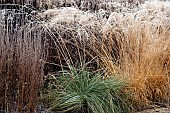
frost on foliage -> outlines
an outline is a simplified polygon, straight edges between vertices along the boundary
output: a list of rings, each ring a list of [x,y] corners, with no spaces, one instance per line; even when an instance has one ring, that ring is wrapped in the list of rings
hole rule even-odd
[[[109,25],[113,27],[117,25],[119,26],[124,25],[125,25],[125,22],[127,22],[129,26],[130,25],[134,23],[144,23],[148,22],[149,23],[153,26],[169,25],[170,17],[170,2],[168,2],[162,1],[164,2],[158,1],[154,1],[150,2],[148,1],[143,4],[141,4],[137,10],[130,10],[133,12],[116,12],[112,12],[107,21],[107,25],[109,26]]]
[[[170,19],[170,2],[160,1],[154,1],[152,2],[145,2],[145,4],[141,5],[141,6],[140,10],[135,13],[135,19],[137,19],[139,21],[145,21],[152,22],[150,23],[154,26],[166,26],[168,27]]]
[[[50,18],[47,23],[49,27],[54,27],[59,25],[70,26],[77,26],[77,27],[81,26],[94,27],[92,28],[97,27],[99,27],[97,26],[101,24],[100,23],[96,15],[96,14],[91,13],[82,11],[78,9],[70,7],[64,7],[62,8],[57,9],[52,9],[48,10],[42,14],[40,16],[44,18],[48,17],[49,18]]]
[[[146,46],[147,47],[149,47],[145,50],[148,52],[152,52],[156,54],[162,51],[165,51],[169,45],[170,39],[168,38],[170,27],[170,2],[160,1],[148,1],[143,4],[140,5],[138,9],[133,11],[134,12],[112,12],[108,19],[106,24],[104,27],[105,30],[115,29],[119,29],[127,37],[132,35],[128,33],[134,32],[131,34],[137,38],[136,40],[140,39],[141,38],[146,37],[148,42]],[[142,31],[145,35],[143,37],[142,35]]]
[[[77,4],[79,0],[40,0],[39,5],[39,7],[48,7],[46,8],[50,9],[58,7],[64,7],[77,6],[76,4]]]
[[[115,26],[118,22],[119,24],[119,20],[120,22],[123,18],[123,14],[115,12],[111,13],[111,14],[108,19],[107,21],[107,25],[112,24],[110,25]]]
[[[160,1],[156,1],[148,2],[148,1],[144,3],[146,4],[141,5],[139,11],[136,12],[136,17],[140,18],[141,16],[141,19],[145,17],[145,18],[149,19],[156,18],[162,18],[162,19],[166,17],[170,17],[170,2]],[[146,18],[149,17],[151,18]]]
[[[45,7],[49,9],[59,7],[57,8],[62,7],[75,7],[81,10],[86,11],[90,11],[88,10],[96,12],[97,11],[100,9],[101,9],[109,11],[114,11],[119,10],[123,7],[120,5],[124,4],[122,5],[131,5],[133,4],[134,6],[138,4],[143,2],[143,0],[40,0],[39,5],[41,7]]]

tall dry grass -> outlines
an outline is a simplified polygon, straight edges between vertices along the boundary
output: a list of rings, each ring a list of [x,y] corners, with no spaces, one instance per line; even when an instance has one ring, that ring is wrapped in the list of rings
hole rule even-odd
[[[91,37],[99,37],[101,26],[100,20],[94,15],[87,12],[84,12],[75,8],[62,8],[58,9],[55,9],[49,10],[40,15],[43,18],[48,18],[48,20],[44,25],[50,35],[49,36],[48,55],[48,61],[46,61],[50,64],[56,64],[56,67],[53,68],[58,68],[60,71],[60,67],[65,68],[69,65],[75,66],[75,67],[79,66],[83,67],[84,65],[88,65],[89,63],[95,67],[97,67],[96,66],[95,62],[93,65],[94,58],[95,54],[93,54],[88,46]],[[95,22],[93,21],[96,20]]]
[[[122,38],[126,38],[123,41],[121,38],[119,49],[119,61],[114,62],[114,57],[111,57],[109,53],[108,55],[108,50],[103,49],[103,50],[106,54],[102,55],[102,61],[101,63],[102,67],[107,69],[110,76],[111,75],[118,75],[117,77],[125,80],[129,85],[127,88],[127,92],[133,93],[132,94],[132,99],[140,105],[146,105],[150,103],[148,102],[157,101],[161,102],[165,101],[168,102],[169,96],[170,87],[169,86],[169,73],[170,67],[169,60],[169,38],[169,30],[165,29],[163,34],[156,34],[153,36],[153,34],[150,34],[152,29],[148,28],[148,23],[146,23],[144,28],[136,23],[133,27],[128,28],[128,30],[127,34],[122,33],[124,34],[118,32],[116,37]],[[153,41],[153,37],[158,39],[156,39],[158,42]],[[152,43],[156,47],[151,47],[153,46]],[[114,45],[113,48],[115,48]]]
[[[140,109],[148,105],[153,102],[167,103],[168,104],[170,96],[170,63],[169,65],[170,59],[169,48],[170,44],[169,35],[170,32],[169,27],[169,8],[166,2],[156,2],[150,3],[150,2],[143,5],[141,9],[135,13],[127,13],[123,15],[119,13],[113,13],[108,20],[107,26],[111,25],[105,29],[104,34],[107,34],[102,38],[109,40],[106,44],[103,42],[99,45],[102,45],[101,50],[103,51],[98,51],[97,47],[92,49],[97,52],[97,53],[101,59],[100,65],[108,70],[108,75],[116,75],[120,78],[125,80],[129,84],[125,91],[132,93],[131,99],[136,103],[136,108]],[[118,55],[118,59],[119,60],[115,61],[115,57],[111,56],[116,48]],[[141,13],[141,15],[137,15]]]
[[[0,34],[1,32],[0,39],[0,90],[1,88],[0,95],[0,103],[5,113],[14,112],[14,111],[25,112],[29,113],[34,112],[36,105],[38,93],[41,85],[42,85],[43,69],[43,63],[41,59],[45,58],[44,57],[43,51],[42,34],[45,34],[44,33],[43,29],[36,24],[32,23],[28,23],[22,27],[18,25],[18,29],[14,29],[12,24],[9,23],[11,22],[7,22],[7,23],[6,27],[2,26],[0,26]],[[8,21],[11,21],[10,18]]]

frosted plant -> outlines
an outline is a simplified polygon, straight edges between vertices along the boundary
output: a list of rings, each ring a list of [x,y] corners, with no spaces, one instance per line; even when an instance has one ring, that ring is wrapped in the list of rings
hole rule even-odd
[[[68,25],[74,25],[78,24],[84,26],[89,26],[93,27],[100,24],[99,17],[98,19],[95,13],[85,12],[75,8],[69,7],[64,7],[62,8],[57,9],[52,9],[48,10],[38,16],[42,16],[40,17],[45,18],[47,17],[49,20],[49,22],[47,22],[48,25],[52,27],[56,25],[54,24],[63,24],[61,23]]]

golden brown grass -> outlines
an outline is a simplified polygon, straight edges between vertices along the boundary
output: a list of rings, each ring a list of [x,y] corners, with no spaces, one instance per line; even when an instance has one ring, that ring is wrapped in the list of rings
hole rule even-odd
[[[169,91],[170,93],[170,86],[169,88],[170,82],[169,83],[170,75],[170,63],[169,65],[170,59],[169,49],[170,43],[169,37],[170,31],[168,27],[164,18],[158,19],[158,23],[154,23],[155,17],[150,21],[150,15],[147,15],[146,19],[142,20],[136,20],[135,18],[126,16],[121,20],[119,20],[119,23],[115,22],[117,27],[112,28],[108,30],[109,34],[115,34],[110,37],[106,37],[112,41],[107,41],[107,44],[102,43],[105,48],[102,47],[102,52],[97,53],[100,57],[102,62],[100,63],[103,67],[107,69],[110,75],[115,75],[119,78],[124,79],[128,84],[126,91],[132,93],[132,99],[137,105],[138,109],[148,105],[151,101],[168,102],[170,96]],[[107,50],[110,48],[114,49],[116,45],[113,45],[115,41],[111,39],[116,37],[118,46],[118,50],[119,56],[118,61],[115,62],[114,57],[111,56],[112,53]],[[124,19],[127,20],[128,24],[121,24],[125,22]],[[93,49],[96,50],[96,48]]]

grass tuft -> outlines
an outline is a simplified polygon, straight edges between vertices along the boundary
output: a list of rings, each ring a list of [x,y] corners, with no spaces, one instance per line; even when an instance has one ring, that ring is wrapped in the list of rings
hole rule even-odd
[[[72,112],[76,113],[80,112],[85,113],[83,112],[92,113],[117,113],[124,112],[128,110],[128,106],[125,101],[126,100],[126,96],[124,94],[123,95],[121,90],[124,86],[124,84],[117,79],[113,78],[103,79],[103,78],[99,73],[93,74],[85,70],[78,70],[74,68],[72,68],[70,72],[65,73],[64,75],[59,77],[59,80],[65,78],[63,82],[62,83],[63,89],[54,91],[53,94],[49,94],[48,98],[46,99],[49,99],[51,103],[49,109],[52,110],[66,112]],[[59,84],[55,84],[59,86],[61,85]]]

